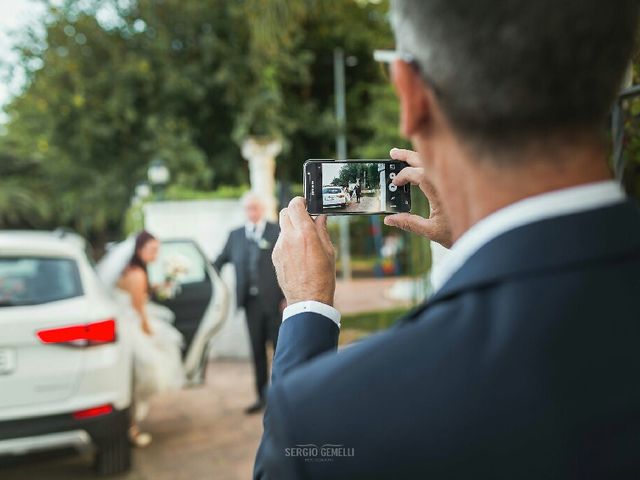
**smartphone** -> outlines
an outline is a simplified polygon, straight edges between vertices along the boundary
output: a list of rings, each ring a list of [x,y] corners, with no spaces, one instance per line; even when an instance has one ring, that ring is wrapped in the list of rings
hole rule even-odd
[[[342,161],[326,160],[307,160],[304,165],[304,192],[307,203],[307,210],[312,215],[326,214],[331,215],[357,215],[390,214],[411,211],[410,185],[398,186],[392,184],[392,180],[404,168],[408,166],[405,162],[393,160],[346,160]]]

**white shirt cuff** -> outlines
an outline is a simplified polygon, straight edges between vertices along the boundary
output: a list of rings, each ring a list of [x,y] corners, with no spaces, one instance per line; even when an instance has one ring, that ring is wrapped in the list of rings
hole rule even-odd
[[[292,304],[286,307],[283,312],[283,322],[288,318],[301,313],[306,312],[316,313],[329,318],[340,328],[341,315],[339,311],[329,305],[315,301],[303,301]]]

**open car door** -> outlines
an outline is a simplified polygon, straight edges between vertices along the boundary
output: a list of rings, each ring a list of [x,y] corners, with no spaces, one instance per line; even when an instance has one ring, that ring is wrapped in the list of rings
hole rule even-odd
[[[193,240],[187,239],[162,240],[158,259],[148,266],[149,280],[151,285],[162,285],[179,270],[172,295],[164,296],[155,291],[153,300],[169,308],[175,315],[175,327],[184,336],[183,363],[188,385],[198,385],[204,382],[208,357],[210,340],[221,328],[227,316],[228,304],[228,293],[224,284],[199,247]]]

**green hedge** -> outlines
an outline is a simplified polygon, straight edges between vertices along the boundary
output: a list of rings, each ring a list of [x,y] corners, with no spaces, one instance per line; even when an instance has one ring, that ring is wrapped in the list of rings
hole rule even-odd
[[[341,321],[341,329],[351,329],[369,332],[374,332],[388,328],[409,311],[409,309],[394,309],[390,310],[343,315]]]
[[[249,185],[229,186],[221,186],[215,190],[207,191],[196,190],[186,187],[177,185],[173,185],[167,189],[165,200],[197,200],[220,199],[236,199],[241,198],[244,193],[250,189]]]

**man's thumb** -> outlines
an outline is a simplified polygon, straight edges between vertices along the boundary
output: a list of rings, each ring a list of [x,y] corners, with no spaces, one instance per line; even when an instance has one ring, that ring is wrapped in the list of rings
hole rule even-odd
[[[384,222],[387,226],[392,226],[414,233],[427,237],[431,229],[431,225],[429,220],[414,214],[405,213],[401,213],[385,217]]]

